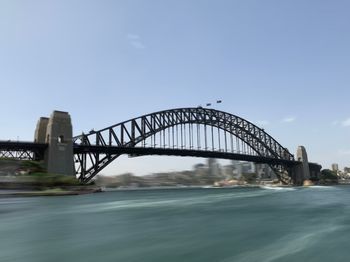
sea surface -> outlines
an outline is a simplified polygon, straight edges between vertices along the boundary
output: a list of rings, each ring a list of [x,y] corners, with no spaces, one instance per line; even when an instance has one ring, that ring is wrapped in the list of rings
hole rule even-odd
[[[292,188],[274,188],[270,187],[252,188],[194,188],[114,191],[80,196],[11,198],[0,197],[0,262],[22,261],[27,262],[83,261],[162,262],[182,261],[205,262],[225,262],[316,261],[350,261],[350,186],[331,186],[327,187]]]

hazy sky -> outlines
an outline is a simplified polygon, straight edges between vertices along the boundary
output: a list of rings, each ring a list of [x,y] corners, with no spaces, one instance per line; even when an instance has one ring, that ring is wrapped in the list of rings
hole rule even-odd
[[[54,110],[70,111],[75,134],[105,127],[142,114],[164,109],[195,106],[220,99],[224,102],[215,108],[241,116],[261,126],[284,146],[294,153],[298,145],[304,145],[307,149],[310,161],[321,163],[326,168],[334,161],[343,166],[350,166],[350,113],[349,109],[350,93],[350,1],[344,0],[175,0],[95,0],[33,0],[29,1],[0,0],[0,78],[1,98],[0,139],[32,140],[37,119],[41,116],[47,116]],[[190,168],[193,163],[203,161],[199,158],[149,157],[130,159],[123,157],[103,172],[109,174],[130,171],[140,174],[156,171]]]

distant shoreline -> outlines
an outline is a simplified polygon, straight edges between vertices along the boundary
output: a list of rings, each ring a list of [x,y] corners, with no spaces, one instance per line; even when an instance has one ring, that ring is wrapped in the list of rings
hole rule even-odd
[[[314,187],[312,186],[304,186],[278,185],[252,185],[239,185],[218,187],[218,186],[179,186],[171,186],[149,187],[135,187],[111,188],[107,187],[105,188],[101,187],[73,190],[60,189],[60,188],[44,190],[14,190],[0,189],[0,198],[13,197],[29,197],[52,196],[73,196],[91,194],[96,193],[130,191],[137,191],[160,190],[168,190],[199,189],[230,189],[253,188],[292,188],[303,188]],[[342,183],[340,184],[316,185],[317,186],[327,187],[330,186],[349,186],[350,183]]]
[[[80,195],[96,193],[103,192],[100,188],[77,189],[79,190],[70,189],[72,190],[66,189],[54,188],[56,189],[38,190],[8,190],[0,189],[0,198],[5,197],[14,197],[16,196],[21,197],[25,197],[46,196],[63,196]]]

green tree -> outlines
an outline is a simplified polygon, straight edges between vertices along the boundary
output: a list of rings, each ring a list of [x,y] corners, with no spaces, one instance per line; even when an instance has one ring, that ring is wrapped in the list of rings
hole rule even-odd
[[[336,171],[334,171],[327,169],[325,169],[321,171],[320,182],[322,184],[334,183],[338,183],[338,177]]]

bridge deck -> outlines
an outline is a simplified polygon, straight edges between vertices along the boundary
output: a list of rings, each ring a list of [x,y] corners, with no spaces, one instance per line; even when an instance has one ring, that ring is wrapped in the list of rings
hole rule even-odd
[[[127,154],[133,156],[156,155],[179,156],[199,157],[208,158],[215,158],[233,160],[248,161],[258,163],[264,163],[274,165],[278,165],[293,166],[301,163],[297,161],[295,161],[258,156],[223,152],[216,151],[194,150],[184,149],[162,148],[138,147],[97,146],[82,145],[74,144],[74,154],[85,153],[114,154]],[[26,141],[0,141],[0,151],[20,151],[43,152],[48,146],[47,144],[37,143]],[[310,165],[318,166],[318,164],[309,162]]]
[[[129,147],[107,146],[76,145],[74,145],[74,154],[85,153],[114,154],[128,154],[132,156],[155,155],[180,156],[200,157],[207,158],[218,158],[222,159],[235,160],[248,161],[258,163],[263,163],[275,165],[279,165],[292,166],[300,163],[295,161],[258,156],[224,152],[214,151],[197,150],[183,149],[163,148],[143,147]]]
[[[44,155],[45,151],[48,146],[47,144],[43,144],[31,142],[7,141],[0,141],[0,158],[7,158],[21,160],[40,160],[44,159]]]
[[[26,141],[1,141],[0,139],[0,150],[18,151],[19,150],[35,150],[39,149],[44,150],[49,146],[47,144],[37,143]]]

